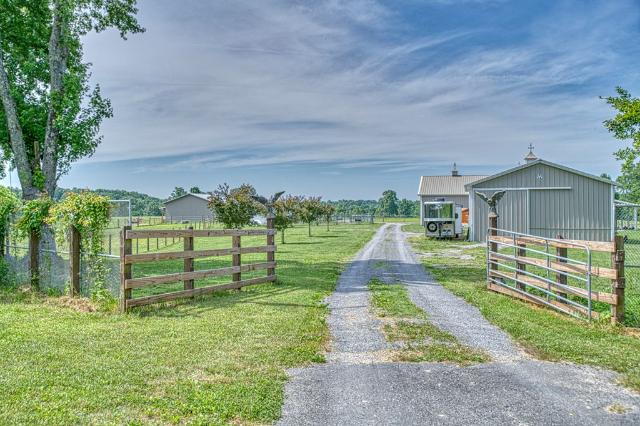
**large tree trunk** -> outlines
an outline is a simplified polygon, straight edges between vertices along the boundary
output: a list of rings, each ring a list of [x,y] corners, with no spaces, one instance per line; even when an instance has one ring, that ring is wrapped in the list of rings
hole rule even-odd
[[[38,197],[41,192],[33,185],[32,176],[32,169],[28,157],[22,130],[18,117],[15,102],[11,95],[10,87],[7,73],[4,64],[3,55],[0,50],[0,96],[8,127],[10,143],[14,156],[14,161],[17,168],[24,199],[34,199]]]
[[[42,169],[45,179],[45,188],[50,197],[54,197],[57,184],[57,145],[60,135],[57,121],[64,94],[64,84],[63,79],[66,72],[68,52],[63,40],[66,23],[64,17],[64,11],[60,1],[55,1],[54,5],[52,27],[49,43],[50,100],[46,126],[42,164]]]

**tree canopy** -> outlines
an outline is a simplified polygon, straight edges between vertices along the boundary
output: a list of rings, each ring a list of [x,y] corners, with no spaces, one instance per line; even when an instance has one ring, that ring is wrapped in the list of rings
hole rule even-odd
[[[41,1],[21,0],[0,0],[0,105],[0,146],[3,158],[17,169],[24,199],[34,199],[44,192],[53,196],[60,177],[69,171],[71,164],[81,158],[92,155],[101,140],[99,129],[103,120],[112,116],[111,104],[101,93],[99,85],[90,86],[90,64],[83,61],[82,37],[90,32],[100,32],[114,27],[124,39],[126,35],[144,31],[136,19],[136,0],[45,0]]]
[[[611,119],[604,121],[604,125],[617,139],[631,142],[629,146],[622,148],[615,152],[616,158],[622,162],[621,167],[621,174],[618,180],[621,186],[621,193],[623,198],[629,201],[636,202],[640,202],[640,166],[639,162],[640,156],[640,99],[632,97],[630,93],[621,87],[616,87],[617,96],[613,96],[604,98],[609,105],[616,111],[616,115]]]

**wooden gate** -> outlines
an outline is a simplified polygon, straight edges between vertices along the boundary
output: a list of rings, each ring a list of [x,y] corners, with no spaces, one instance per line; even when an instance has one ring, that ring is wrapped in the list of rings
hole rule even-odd
[[[276,281],[275,242],[275,232],[273,218],[267,218],[267,229],[256,229],[196,230],[192,229],[172,230],[133,230],[127,226],[121,232],[121,309],[125,311],[132,307],[189,297],[269,282]],[[183,251],[158,252],[139,254],[132,254],[133,241],[137,239],[164,238],[181,238],[184,243]],[[133,278],[133,265],[147,262],[154,262],[179,259],[183,260],[182,272]],[[178,282],[183,282],[183,290],[162,293],[133,298],[133,290],[145,287]],[[231,256],[232,260],[230,267],[201,270],[195,270],[195,259],[211,258],[219,256]],[[203,250],[195,250],[195,238],[231,237],[231,247]],[[231,275],[231,282],[195,288],[195,280]],[[242,247],[241,240],[242,236],[266,236],[266,245],[260,246]],[[266,262],[242,264],[242,254],[266,253]],[[266,276],[242,279],[242,272],[266,270]]]

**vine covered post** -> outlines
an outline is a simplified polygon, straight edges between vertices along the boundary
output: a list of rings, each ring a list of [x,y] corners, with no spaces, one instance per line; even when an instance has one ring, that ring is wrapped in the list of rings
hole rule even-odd
[[[29,257],[30,261],[29,265],[31,286],[34,291],[39,291],[40,287],[39,276],[39,254],[40,234],[36,230],[32,230],[29,234]]]
[[[80,240],[81,238],[80,233],[77,227],[72,225],[69,230],[70,238],[70,296],[74,297],[80,294]]]
[[[612,292],[617,296],[617,304],[611,306],[611,319],[613,323],[621,323],[624,321],[625,305],[625,278],[624,263],[625,259],[624,242],[624,236],[619,235],[614,237],[614,250],[611,256],[612,265],[615,271],[616,278],[612,280]]]

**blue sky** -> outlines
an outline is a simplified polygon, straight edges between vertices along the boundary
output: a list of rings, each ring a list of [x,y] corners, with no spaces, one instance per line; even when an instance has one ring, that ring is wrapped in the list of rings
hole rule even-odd
[[[640,96],[640,1],[629,1],[371,0],[285,1],[271,0],[197,1],[142,0],[139,17],[147,32],[122,41],[112,32],[86,38],[86,59],[93,63],[93,79],[113,102],[115,116],[103,125],[104,142],[93,157],[79,162],[61,182],[62,186],[121,188],[167,197],[174,186],[213,188],[221,182],[254,184],[261,193],[281,191],[329,198],[377,198],[385,188],[395,189],[401,197],[415,198],[419,175],[447,173],[454,161],[463,174],[493,173],[518,164],[533,142],[537,156],[596,174],[604,172],[616,175],[618,167],[611,153],[621,146],[601,126],[613,114],[601,99],[620,85]]]

